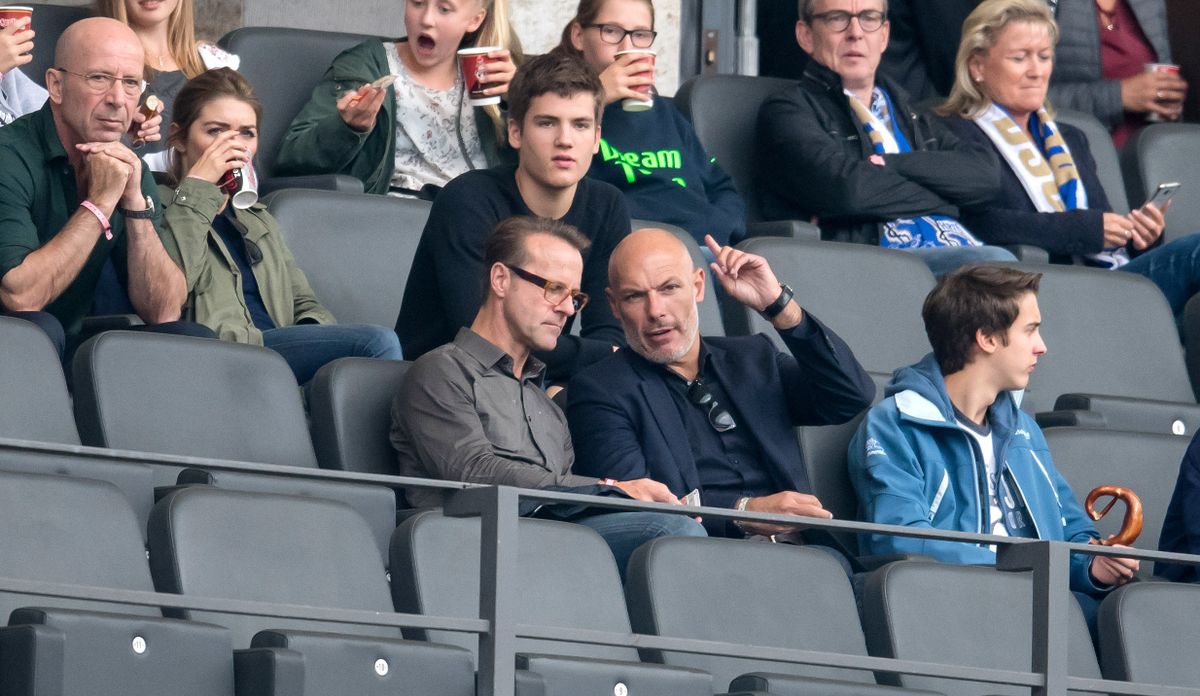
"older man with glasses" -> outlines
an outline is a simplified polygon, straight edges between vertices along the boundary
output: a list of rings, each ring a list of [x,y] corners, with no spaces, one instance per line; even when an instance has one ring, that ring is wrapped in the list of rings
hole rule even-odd
[[[136,109],[143,90],[141,44],[128,26],[114,20],[92,17],[66,28],[56,47],[55,66],[45,73],[49,99],[41,110],[24,116],[0,130],[0,311],[31,320],[44,328],[62,353],[78,339],[85,315],[135,312],[145,323],[162,332],[213,335],[198,325],[178,321],[186,294],[183,274],[168,256],[160,240],[160,215],[153,179],[136,155],[120,141],[133,128],[139,138],[157,139],[158,117],[149,122]]]
[[[678,497],[660,483],[642,477],[598,477],[573,474],[575,455],[564,415],[542,389],[546,366],[532,354],[554,348],[569,318],[584,308],[589,298],[579,290],[584,266],[582,255],[591,242],[574,227],[552,219],[520,216],[501,221],[487,238],[483,252],[483,301],[471,325],[460,329],[452,342],[424,354],[411,368],[393,402],[391,439],[402,475],[477,483],[566,490],[583,493],[623,495],[640,500],[678,504]],[[550,509],[544,515],[581,522],[597,531],[607,540],[623,573],[628,556],[646,540],[663,535],[704,536],[704,529],[689,516],[666,513],[585,511]],[[415,507],[441,504],[440,492],[407,490],[406,500]]]
[[[909,250],[918,254],[939,275],[967,262],[1014,260],[1003,248],[985,247],[957,219],[961,209],[986,206],[999,186],[998,161],[991,152],[961,144],[946,127],[912,109],[903,90],[876,73],[889,38],[886,0],[800,0],[796,36],[798,43],[812,58],[799,82],[766,100],[759,114],[758,143],[764,214],[771,219],[813,219],[821,226],[823,238]]]
[[[843,340],[795,302],[791,288],[780,283],[765,258],[716,243],[711,236],[705,240],[716,261],[709,267],[730,298],[759,312],[770,321],[790,352],[782,354],[766,336],[700,337],[697,304],[705,298],[705,269],[694,267],[687,248],[668,231],[643,228],[619,243],[610,260],[607,300],[623,326],[629,347],[579,373],[568,386],[568,419],[576,446],[577,473],[609,478],[650,478],[665,484],[675,496],[697,491],[702,505],[749,511],[826,518],[831,516],[812,490],[794,426],[847,422],[870,405],[875,387]],[[705,523],[711,536],[781,535],[790,527],[752,523],[736,525],[713,519]],[[803,533],[798,539],[833,545],[832,536]]]

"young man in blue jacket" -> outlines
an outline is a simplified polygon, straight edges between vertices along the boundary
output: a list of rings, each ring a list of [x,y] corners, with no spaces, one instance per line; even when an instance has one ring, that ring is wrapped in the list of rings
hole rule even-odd
[[[943,277],[925,301],[922,314],[933,351],[917,364],[897,371],[886,390],[887,398],[871,409],[849,447],[849,473],[858,497],[860,517],[866,521],[915,527],[1085,543],[1099,536],[1064,478],[1055,470],[1046,441],[1033,417],[1020,409],[1020,399],[1039,358],[1047,351],[1039,330],[1041,319],[1036,296],[1041,275],[998,265],[967,266]],[[993,564],[996,559],[995,546],[866,534],[859,540],[863,554],[919,553],[952,563]],[[1135,559],[1072,555],[1070,586],[1079,595],[1095,596],[1130,580],[1139,566]],[[1081,601],[1090,620],[1094,602]]]

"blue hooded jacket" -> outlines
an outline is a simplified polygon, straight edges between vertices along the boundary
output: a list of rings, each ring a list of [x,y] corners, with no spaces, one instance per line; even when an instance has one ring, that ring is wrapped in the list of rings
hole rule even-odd
[[[897,370],[885,392],[887,398],[871,409],[848,447],[849,474],[858,498],[860,519],[876,523],[989,534],[986,468],[976,440],[959,426],[939,366],[931,353],[915,365]],[[988,413],[999,472],[1008,469],[1029,511],[1038,538],[1085,543],[1098,535],[1064,478],[1054,468],[1045,438],[1033,418],[1019,409],[1020,392],[1001,392]],[[863,554],[915,553],[928,555],[945,562],[972,564],[995,564],[996,554],[986,545],[870,534],[860,535],[860,548]],[[1089,576],[1090,556],[1074,554],[1071,561],[1071,589],[1091,593],[1103,591]]]

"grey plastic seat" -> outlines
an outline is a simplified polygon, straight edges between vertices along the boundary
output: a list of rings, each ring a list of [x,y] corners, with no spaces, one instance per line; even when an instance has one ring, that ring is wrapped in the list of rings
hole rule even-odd
[[[79,20],[92,16],[94,12],[91,4],[81,5],[35,4],[31,25],[36,34],[34,51],[30,62],[20,67],[23,73],[38,84],[45,87],[45,72],[54,65],[55,47],[59,37],[68,26]]]
[[[1101,604],[1098,619],[1103,671],[1107,679],[1195,688],[1200,682],[1200,662],[1195,659],[1195,647],[1200,639],[1200,622],[1195,621],[1200,612],[1200,587],[1192,584],[1162,583],[1133,583],[1115,590]]]
[[[691,78],[681,85],[675,95],[675,104],[689,118],[700,141],[709,155],[713,157],[733,180],[745,203],[748,236],[802,236],[815,239],[820,237],[816,226],[804,221],[786,221],[764,222],[761,208],[756,157],[756,135],[759,108],[766,98],[795,82],[779,78],[736,75],[704,75]]]
[[[846,423],[820,426],[800,426],[796,428],[813,493],[821,502],[823,507],[833,514],[834,519],[851,520],[857,519],[857,499],[848,475],[847,460],[847,450],[850,442],[866,415],[866,411]],[[884,389],[891,378],[890,374],[870,373],[876,391],[873,403],[877,403],[884,398]],[[832,532],[835,536],[850,553],[857,553],[857,533]]]
[[[635,552],[629,564],[627,587],[630,615],[637,633],[866,656],[867,650],[852,588],[842,566],[826,552],[812,548],[726,539],[664,537],[650,541]],[[907,693],[901,688],[878,686],[871,671],[644,649],[648,660],[670,665],[697,668],[710,672],[718,689],[728,686],[730,692],[760,691],[778,695]]]
[[[1174,197],[1166,216],[1166,226],[1163,233],[1164,240],[1168,242],[1197,231],[1200,218],[1200,187],[1194,175],[1195,163],[1200,157],[1200,124],[1160,123],[1143,128],[1128,142],[1122,152],[1122,163],[1130,204],[1140,205],[1154,192],[1160,183],[1177,182],[1181,184]]]
[[[925,561],[900,561],[884,566],[868,575],[863,596],[864,627],[871,655],[943,664],[1023,671],[1031,670],[1032,602],[1032,576],[1028,573],[1002,572],[990,567],[945,564]],[[1069,644],[1068,671],[1071,676],[1100,679],[1100,669],[1083,614],[1073,596],[1063,587],[1064,598],[1069,604]],[[1028,694],[1030,688],[911,675],[881,675],[881,681],[916,688],[932,689],[955,695]]]
[[[189,595],[374,612],[392,612],[386,574],[367,522],[350,507],[335,501],[195,487],[175,492],[155,506],[149,526],[151,568],[159,591]],[[291,693],[300,696],[334,693],[471,696],[475,690],[470,654],[462,649],[403,640],[397,628],[200,611],[184,611],[181,615],[229,627],[236,647],[256,649],[238,658],[274,677],[262,684],[295,684],[282,676],[301,680]],[[379,674],[375,666],[378,659],[386,660],[386,674]],[[300,664],[280,652],[301,653]]]
[[[276,177],[275,164],[281,144],[293,120],[306,103],[337,55],[371,37],[367,35],[277,27],[241,27],[226,34],[218,42],[222,48],[238,55],[241,60],[239,71],[250,82],[263,106],[263,117],[260,123],[259,149],[254,161],[260,177],[260,191],[264,192],[285,187],[315,188],[362,192],[362,183],[352,177],[335,174],[299,177]]]
[[[793,288],[798,302],[845,340],[865,369],[872,372],[889,373],[900,367],[914,363],[930,351],[921,317],[923,299],[935,286],[935,279],[925,264],[914,255],[900,251],[855,244],[821,241],[758,238],[745,241],[737,248],[766,257],[779,280]],[[738,303],[726,303],[723,309],[726,329],[731,336],[759,331],[772,337],[782,350],[787,350],[772,327],[755,312]]]
[[[721,316],[720,307],[712,285],[716,282],[712,277],[707,260],[702,252],[700,243],[685,230],[677,226],[646,220],[632,219],[631,228],[635,230],[651,227],[659,228],[669,231],[687,246],[694,267],[704,268],[706,277],[705,299],[698,307],[699,330],[702,336],[725,336],[725,331]],[[580,322],[574,322],[572,331],[577,331]]]
[[[308,397],[311,415],[313,441],[321,467],[325,468],[376,474],[397,474],[396,454],[389,439],[391,424],[391,404],[411,363],[363,358],[343,358],[326,364],[317,372],[309,386]]]
[[[158,608],[93,600],[0,592],[0,615],[8,620],[8,627],[0,629],[0,692],[10,696],[30,696],[53,693],[107,696],[151,696],[167,693],[189,696],[232,696],[234,683],[232,644],[228,632],[215,626],[163,618]],[[105,482],[73,478],[4,472],[0,478],[0,575],[13,579],[121,590],[154,591],[138,521],[122,492]],[[140,654],[129,641],[140,636],[144,648]]]
[[[1094,430],[1079,428],[1051,428],[1044,431],[1056,468],[1067,480],[1081,505],[1091,490],[1099,485],[1117,485],[1132,490],[1142,499],[1144,514],[1143,531],[1136,544],[1140,549],[1159,549],[1159,538],[1175,485],[1179,464],[1189,444],[1189,439],[1176,436]],[[1124,505],[1118,504],[1095,525],[1103,538],[1119,531],[1124,511]],[[1149,575],[1151,563],[1143,562],[1142,575]],[[1106,504],[1106,499],[1099,502],[1099,508]]]
[[[85,444],[146,452],[315,469],[317,465],[298,386],[291,370],[279,354],[266,348],[207,339],[111,330],[86,341],[78,350],[74,362],[76,415]],[[199,468],[181,471],[179,484],[205,483],[229,488],[313,496],[345,501],[371,521],[381,559],[386,559],[389,536],[395,525],[396,496],[390,488],[362,484],[312,480],[286,476]]]
[[[395,324],[411,265],[431,204],[420,200],[326,191],[285,190],[272,195],[269,204],[270,212],[278,221],[297,263],[305,272],[316,295],[341,323],[370,323],[388,327]]]
[[[71,400],[58,354],[52,342],[40,328],[31,322],[11,317],[0,316],[0,343],[4,351],[4,359],[0,361],[0,384],[4,385],[4,398],[0,400],[0,437],[41,441],[72,445],[80,444],[80,438],[71,412]]]
[[[1057,122],[1073,126],[1081,130],[1087,138],[1088,148],[1096,164],[1096,172],[1112,210],[1121,214],[1127,214],[1130,208],[1119,156],[1108,129],[1093,114],[1069,109],[1058,109],[1054,117]]]
[[[632,634],[617,566],[605,541],[593,530],[582,525],[525,518],[519,522],[518,556],[520,603],[515,612],[523,624]],[[434,510],[409,516],[397,529],[392,540],[392,596],[397,611],[443,616],[478,617],[480,535],[478,518],[449,518]],[[709,674],[696,670],[641,664],[635,648],[517,638],[518,666],[541,676],[547,696],[613,692],[615,682],[625,683],[629,694],[643,693],[664,696],[692,694],[711,696],[713,683]],[[475,652],[478,646],[473,636],[435,631],[405,630],[412,637],[459,645]]]
[[[1047,345],[1047,353],[1040,358],[1023,397],[1023,409],[1039,414],[1053,410],[1061,413],[1039,416],[1041,426],[1073,425],[1140,432],[1190,435],[1200,427],[1200,409],[1192,393],[1174,319],[1160,290],[1149,280],[1136,274],[1073,266],[1019,266],[1024,270],[1043,273],[1038,299],[1042,320],[1041,333]]]

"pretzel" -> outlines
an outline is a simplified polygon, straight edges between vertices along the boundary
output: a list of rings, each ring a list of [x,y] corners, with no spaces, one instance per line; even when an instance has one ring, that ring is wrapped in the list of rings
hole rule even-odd
[[[1103,485],[1095,488],[1089,493],[1085,501],[1085,508],[1088,515],[1093,521],[1097,521],[1107,514],[1119,499],[1126,503],[1126,510],[1120,531],[1108,539],[1102,540],[1094,540],[1090,543],[1105,545],[1132,545],[1141,532],[1143,524],[1143,509],[1141,500],[1133,491],[1119,486]],[[1098,499],[1110,495],[1111,499],[1103,509],[1097,511],[1094,506]]]

